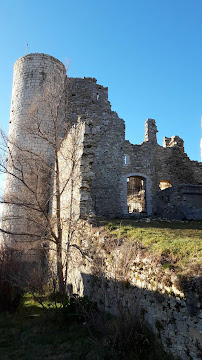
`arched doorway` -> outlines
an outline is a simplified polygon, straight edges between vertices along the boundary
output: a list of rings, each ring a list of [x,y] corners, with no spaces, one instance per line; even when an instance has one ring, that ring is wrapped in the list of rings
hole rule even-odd
[[[142,213],[146,213],[147,206],[146,201],[146,180],[145,178],[141,176],[136,176],[135,175],[127,177],[127,205],[128,213],[130,214],[135,213],[139,214]]]

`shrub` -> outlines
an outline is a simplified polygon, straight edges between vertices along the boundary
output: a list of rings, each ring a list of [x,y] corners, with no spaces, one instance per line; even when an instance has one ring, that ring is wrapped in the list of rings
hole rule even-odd
[[[20,254],[16,254],[16,251],[10,248],[2,248],[0,255],[0,311],[15,311],[21,302],[24,292],[22,287],[18,286],[15,280],[22,268],[22,264],[20,261]]]
[[[91,337],[98,351],[101,356],[97,359],[114,359],[119,360],[128,359],[144,360],[142,359],[155,360],[159,359],[164,360],[173,360],[173,358],[170,354],[166,354],[163,349],[157,338],[148,327],[148,326],[137,317],[124,313],[116,317],[110,317],[105,314],[97,314],[97,323],[94,315],[94,327],[91,331]]]

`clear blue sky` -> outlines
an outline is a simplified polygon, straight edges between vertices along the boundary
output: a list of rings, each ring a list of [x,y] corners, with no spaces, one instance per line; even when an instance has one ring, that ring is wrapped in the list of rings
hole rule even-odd
[[[144,123],[147,118],[155,118],[158,126],[158,141],[161,145],[164,136],[178,135],[185,140],[185,150],[191,159],[200,161],[200,139],[201,133],[200,120],[202,113],[202,0],[104,0],[100,1],[92,0],[36,0],[32,1],[24,0],[0,0],[0,44],[1,48],[0,65],[0,123],[7,132],[9,117],[13,69],[13,63],[26,52],[26,43],[29,43],[28,52],[41,52],[49,54],[64,62],[67,57],[71,60],[68,73],[70,77],[81,77],[86,76],[97,77],[98,83],[109,87],[109,99],[113,108],[126,122],[126,138],[133,143],[141,143],[144,138]]]

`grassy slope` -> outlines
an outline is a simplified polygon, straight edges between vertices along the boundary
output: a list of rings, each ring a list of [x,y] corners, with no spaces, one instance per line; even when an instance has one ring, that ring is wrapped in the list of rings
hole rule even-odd
[[[100,222],[100,225],[103,225],[109,229],[111,236],[122,239],[136,242],[141,250],[143,249],[150,253],[156,254],[157,257],[163,258],[164,266],[167,264],[175,267],[177,271],[181,272],[194,264],[200,266],[202,263],[202,221],[178,222],[180,221],[149,221],[151,222],[123,219],[125,220],[115,220],[108,222]]]
[[[102,334],[97,337],[90,338],[88,329],[83,323],[72,320],[71,316],[64,317],[63,312],[52,309],[45,310],[40,307],[27,296],[22,307],[15,314],[0,313],[0,359],[5,360],[14,360],[27,359],[31,360],[40,359],[65,360],[72,359],[113,359],[113,357],[105,357],[100,354],[99,345],[101,350],[107,338]],[[101,222],[100,226],[107,228],[109,231],[109,236],[136,242],[140,249],[144,249],[150,253],[155,253],[157,257],[164,257],[165,263],[171,264],[181,270],[190,266],[190,264],[201,264],[202,238],[202,222],[159,222],[155,221],[147,222],[131,220],[114,220],[109,222]],[[149,347],[146,354],[141,352],[144,347],[139,349],[139,355],[134,357],[134,353],[138,354],[137,350],[125,358],[129,359],[142,360],[146,358],[153,360],[161,360],[170,358],[164,354],[158,355],[153,354]],[[33,317],[29,316],[33,314],[38,314],[41,316]],[[92,358],[88,355],[92,352]]]

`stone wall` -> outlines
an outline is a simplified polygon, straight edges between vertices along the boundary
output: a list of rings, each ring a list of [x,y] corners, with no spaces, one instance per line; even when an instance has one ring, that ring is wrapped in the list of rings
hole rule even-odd
[[[202,338],[201,277],[190,277],[183,281],[178,279],[173,271],[168,269],[164,270],[159,260],[153,256],[146,256],[144,251],[140,251],[138,242],[114,241],[107,237],[107,233],[80,222],[72,242],[77,244],[87,256],[82,256],[78,249],[72,249],[69,259],[68,268],[68,288],[71,294],[77,294],[81,296],[87,296],[92,301],[96,302],[100,308],[114,315],[121,313],[128,313],[143,319],[150,325],[152,330],[160,339],[165,350],[172,353],[176,359],[187,360],[200,360]]]
[[[61,209],[61,216],[63,220],[63,225],[68,224],[69,221],[77,219],[80,217],[80,197],[81,195],[80,190],[82,181],[81,170],[81,160],[83,152],[83,145],[85,129],[85,123],[79,119],[77,123],[68,131],[58,151],[59,169],[59,173],[60,181],[59,185],[61,193],[60,203]],[[52,215],[55,218],[56,208],[56,204],[53,200]],[[54,189],[56,186],[54,183]]]
[[[123,163],[123,151],[125,135],[124,121],[118,117],[116,113],[111,110],[111,106],[108,100],[108,89],[96,83],[96,79],[90,78],[77,79],[69,78],[67,82],[66,121],[77,121],[78,115],[82,118],[88,117],[91,121],[91,126],[89,124],[85,138],[85,153],[83,153],[82,161],[83,167],[86,166],[93,173],[89,185],[86,180],[84,185],[91,188],[88,192],[88,198],[95,214],[103,216],[121,216],[121,206],[120,193],[121,191],[120,176]],[[80,192],[84,191],[86,196],[87,194],[83,186]],[[91,146],[91,141],[95,145]],[[91,158],[93,154],[93,162]],[[86,198],[86,206],[88,207]]]
[[[154,207],[154,214],[159,217],[181,220],[200,220],[202,217],[202,185],[185,185],[175,185],[169,188],[162,191],[158,191],[155,198]]]
[[[169,182],[171,186],[182,184],[190,184],[197,185],[202,184],[202,164],[195,161],[191,161],[188,157],[186,153],[184,153],[183,140],[176,135],[169,139],[165,137],[163,146],[158,145],[156,139],[156,133],[157,131],[154,119],[148,119],[146,123],[145,134],[145,141],[139,145],[132,145],[129,141],[125,141],[124,151],[125,157],[125,162],[122,169],[122,175],[120,180],[122,185],[122,191],[121,195],[122,201],[122,213],[126,215],[128,214],[127,207],[127,178],[131,176],[140,176],[146,180],[146,199],[147,215],[155,215],[156,196],[159,192],[160,187],[159,186],[161,181]],[[166,201],[164,201],[165,212],[167,206]],[[160,211],[157,216],[161,216]],[[160,199],[160,193],[157,198]]]
[[[4,199],[7,203],[4,207],[3,214],[3,226],[18,236],[5,236],[6,243],[18,240],[22,234],[27,237],[27,244],[30,240],[30,235],[36,231],[36,235],[40,238],[46,230],[42,223],[36,220],[36,212],[30,215],[30,206],[36,205],[37,210],[48,208],[47,217],[53,216],[54,191],[56,154],[63,153],[59,155],[61,168],[59,180],[62,186],[68,182],[61,201],[68,200],[62,210],[64,218],[73,211],[75,218],[87,218],[93,216],[116,217],[136,215],[128,213],[127,198],[127,177],[136,176],[141,177],[145,183],[145,190],[146,202],[144,210],[140,216],[150,216],[156,213],[160,214],[156,206],[161,181],[167,182],[171,185],[188,184],[197,185],[202,184],[202,164],[191,160],[184,152],[183,140],[176,136],[165,138],[163,146],[158,145],[156,137],[157,129],[155,119],[147,119],[145,126],[145,141],[139,145],[134,145],[125,140],[125,124],[111,108],[108,98],[108,88],[98,85],[95,78],[68,78],[65,73],[65,67],[60,61],[48,55],[42,54],[30,54],[21,58],[15,63],[9,132],[9,147],[7,159],[7,172]],[[74,183],[70,186],[69,176],[72,166],[74,170]],[[166,201],[161,201],[161,206],[167,207]],[[75,168],[75,150],[78,157]],[[131,198],[138,198],[135,193]]]

